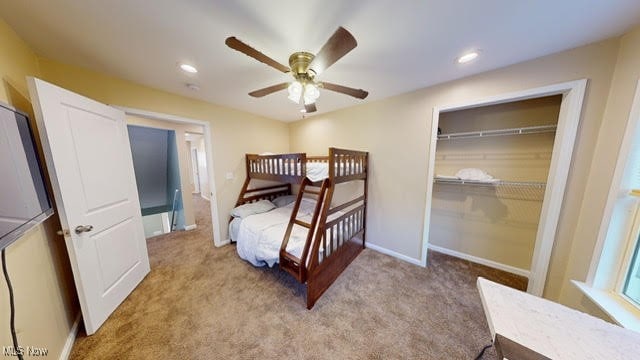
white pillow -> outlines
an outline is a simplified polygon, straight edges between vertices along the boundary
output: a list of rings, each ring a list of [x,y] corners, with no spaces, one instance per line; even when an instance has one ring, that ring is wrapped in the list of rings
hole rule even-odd
[[[297,196],[293,195],[284,195],[286,196],[281,196],[276,198],[272,200],[272,203],[277,207],[282,207],[287,205],[295,201]]]
[[[263,213],[271,210],[276,207],[271,201],[267,200],[261,200],[254,203],[249,203],[241,205],[235,208],[231,211],[231,215],[242,219],[246,217],[251,215]]]

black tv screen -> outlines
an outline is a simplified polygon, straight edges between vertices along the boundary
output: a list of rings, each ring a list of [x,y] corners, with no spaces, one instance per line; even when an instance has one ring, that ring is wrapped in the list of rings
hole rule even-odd
[[[0,102],[0,249],[4,249],[32,227],[41,222],[53,213],[51,203],[46,189],[43,175],[35,145],[33,133],[30,128],[28,116],[6,104]]]

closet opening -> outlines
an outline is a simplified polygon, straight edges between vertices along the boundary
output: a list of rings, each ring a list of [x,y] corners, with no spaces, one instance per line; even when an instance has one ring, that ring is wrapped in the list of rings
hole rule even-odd
[[[426,265],[428,249],[474,262],[517,275],[513,283],[538,296],[542,295],[561,207],[587,80],[580,80],[459,105],[434,108],[433,118],[423,244],[422,265]]]

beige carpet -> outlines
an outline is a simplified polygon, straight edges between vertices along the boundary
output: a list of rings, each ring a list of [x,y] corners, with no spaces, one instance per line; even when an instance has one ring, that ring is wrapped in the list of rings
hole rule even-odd
[[[418,359],[473,359],[480,349],[491,341],[474,279],[479,275],[519,287],[525,286],[521,278],[436,253],[430,253],[430,266],[425,269],[367,249],[346,270],[310,311],[306,310],[304,294],[305,288],[279,269],[256,268],[238,258],[233,245],[217,248],[212,245],[208,202],[196,197],[198,229],[188,232],[178,232],[149,239],[148,244],[152,271],[137,288],[94,335],[87,337],[81,330],[71,354],[72,359]],[[496,359],[495,352],[491,348],[483,359]]]

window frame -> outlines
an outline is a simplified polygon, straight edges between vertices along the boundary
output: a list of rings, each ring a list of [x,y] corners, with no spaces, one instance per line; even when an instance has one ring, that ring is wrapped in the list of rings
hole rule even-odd
[[[634,216],[633,224],[630,231],[627,236],[627,242],[622,261],[617,277],[615,292],[640,311],[640,298],[636,301],[624,293],[627,277],[632,270],[631,266],[633,262],[633,258],[637,246],[640,241],[640,199],[637,199],[637,202]],[[639,196],[630,194],[629,196]],[[640,257],[640,251],[638,255]]]
[[[640,118],[640,79],[637,83],[633,102],[626,125],[609,191],[587,277],[584,282],[573,280],[571,282],[616,322],[620,325],[640,332],[640,306],[634,301],[623,293],[625,278],[630,269],[631,258],[640,233],[640,198],[632,189],[640,184],[633,184],[634,179],[640,183]]]

